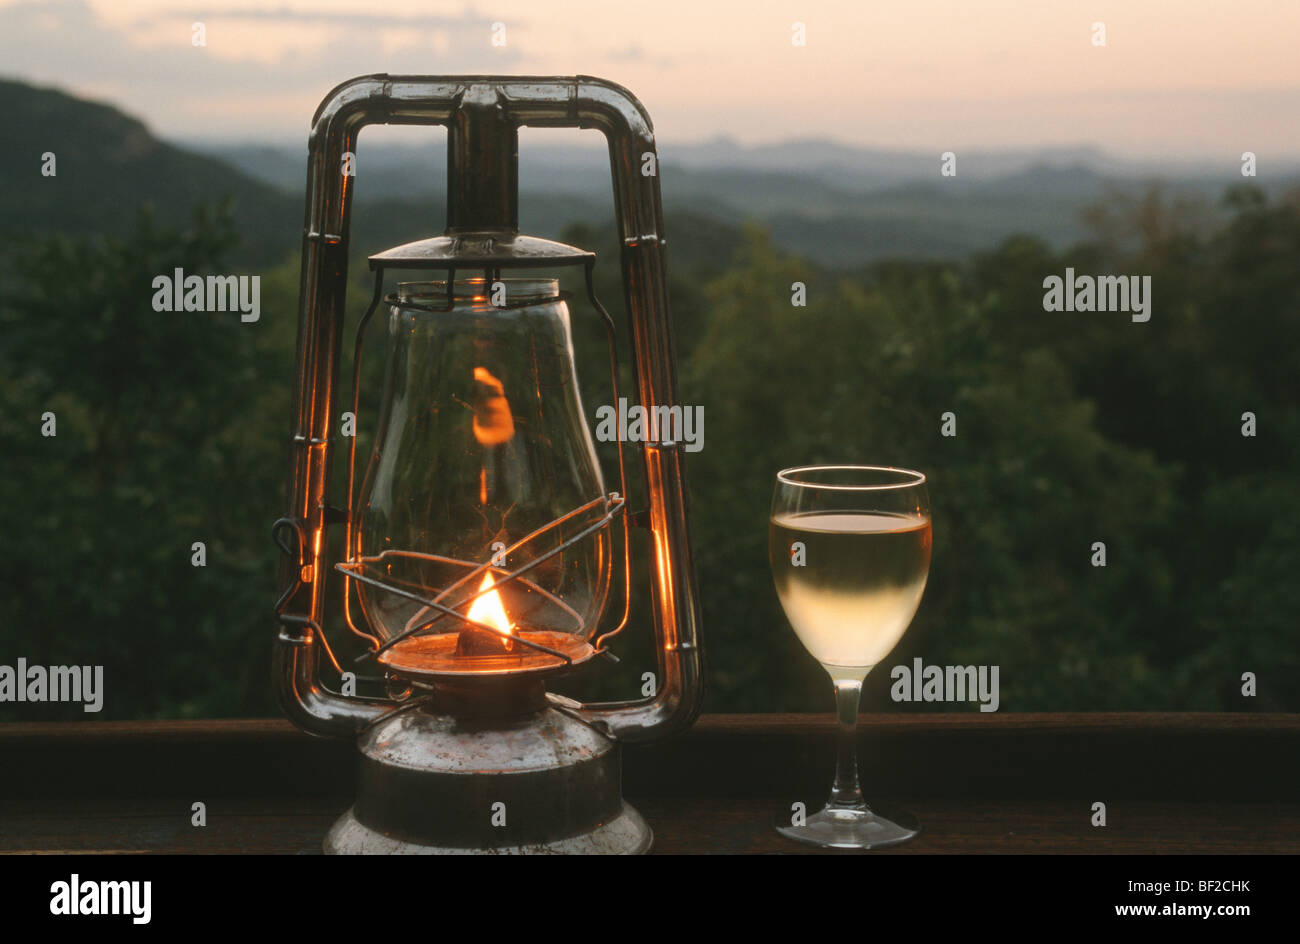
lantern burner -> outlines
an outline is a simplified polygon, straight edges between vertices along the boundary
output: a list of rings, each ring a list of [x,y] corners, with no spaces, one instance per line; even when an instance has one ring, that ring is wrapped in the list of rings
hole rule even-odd
[[[377,659],[394,676],[428,680],[511,674],[550,675],[583,663],[600,654],[614,658],[605,646],[608,639],[620,632],[627,618],[615,629],[589,640],[583,617],[561,599],[525,576],[586,538],[603,538],[614,518],[623,514],[627,502],[617,493],[594,500],[538,528],[500,553],[507,556],[523,551],[570,520],[604,509],[594,522],[513,570],[418,551],[386,550],[378,555],[335,563],[335,569],[351,580],[397,598],[422,605],[402,629],[357,660]],[[490,595],[496,597],[504,589],[512,593],[510,611],[520,623],[509,629],[477,618],[474,607]],[[464,572],[441,590],[432,590],[419,577],[422,568],[432,565],[440,571],[459,569]],[[449,602],[452,594],[479,581],[478,589]],[[439,624],[449,616],[460,626],[456,631],[442,629]]]

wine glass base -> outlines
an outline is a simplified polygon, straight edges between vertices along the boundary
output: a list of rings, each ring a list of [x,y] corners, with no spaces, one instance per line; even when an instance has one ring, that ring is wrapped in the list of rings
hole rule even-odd
[[[781,814],[774,825],[778,833],[803,843],[825,848],[867,850],[891,846],[907,841],[920,833],[919,825],[913,815],[900,811],[884,812],[868,808],[860,809],[827,807],[808,816],[802,825],[792,825],[789,814]]]

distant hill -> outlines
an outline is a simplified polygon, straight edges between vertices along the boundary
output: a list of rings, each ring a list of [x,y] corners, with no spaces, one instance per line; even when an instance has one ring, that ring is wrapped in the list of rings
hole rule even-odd
[[[1088,236],[1081,217],[1088,206],[1115,193],[1140,193],[1150,181],[1160,179],[1173,194],[1214,204],[1227,186],[1240,181],[1235,166],[1165,165],[1119,159],[1091,147],[960,153],[956,178],[939,175],[939,155],[855,148],[832,141],[805,140],[748,148],[726,139],[695,145],[661,145],[662,177],[669,232],[680,246],[683,236],[675,222],[684,215],[707,216],[732,227],[752,220],[771,228],[777,245],[838,267],[852,267],[886,256],[953,258],[993,247],[1014,233],[1031,233],[1059,249]],[[529,133],[521,137],[521,225],[548,236],[569,223],[608,220],[613,213],[605,151],[599,146],[557,146]],[[359,147],[358,200],[439,200],[445,174],[445,157],[439,133],[432,131],[427,145],[385,143],[368,149],[364,133]],[[208,145],[210,153],[269,183],[296,191],[302,187],[306,150],[255,145]],[[1258,181],[1267,191],[1300,184],[1300,167]]]
[[[229,198],[242,242],[233,260],[244,264],[275,265],[301,246],[306,141],[301,149],[241,148],[233,155],[207,155],[157,139],[142,122],[107,104],[80,99],[60,91],[0,78],[0,111],[7,119],[0,131],[0,174],[7,184],[0,188],[0,237],[46,233],[119,235],[128,229],[140,205],[151,204],[160,223],[180,227],[190,221],[195,204]],[[441,193],[445,171],[419,167],[419,154],[402,150],[397,167],[378,172],[371,153],[353,214],[352,244],[358,256],[443,230],[446,206]],[[539,193],[523,206],[523,227],[541,235],[556,237],[571,223],[603,223],[613,212],[608,193],[577,204],[570,195]],[[41,176],[42,154],[55,153],[57,175]]]
[[[938,155],[858,148],[831,141],[799,140],[753,148],[723,139],[694,145],[661,145],[664,200],[676,263],[721,259],[737,243],[740,225],[751,220],[770,228],[778,246],[835,267],[853,268],[884,257],[957,258],[991,248],[1015,233],[1031,233],[1059,249],[1084,237],[1081,212],[1110,193],[1140,190],[1156,169],[1085,148],[961,153],[956,177],[940,177]],[[300,247],[306,144],[293,148],[254,144],[171,144],[157,139],[144,124],[109,105],[79,99],[58,91],[0,79],[0,109],[8,118],[0,133],[0,234],[122,232],[142,203],[152,204],[162,223],[184,225],[196,203],[230,197],[243,242],[235,261],[272,265]],[[426,145],[372,143],[363,132],[358,153],[357,199],[353,217],[353,246],[358,256],[440,231],[445,224],[445,154],[441,130],[428,128]],[[605,152],[597,135],[587,134],[585,146],[555,145],[551,136],[528,129],[521,137],[521,228],[554,239],[574,225],[590,225],[602,245],[612,244],[612,200]],[[1184,167],[1167,171],[1171,191],[1213,203],[1233,179],[1233,168]],[[40,176],[41,154],[57,154],[57,177]],[[1300,173],[1261,181],[1267,190],[1298,182]]]
[[[197,154],[156,139],[141,122],[108,105],[82,100],[53,90],[0,79],[0,113],[6,116],[0,131],[0,176],[7,184],[0,189],[0,234],[55,232],[74,234],[117,233],[129,226],[140,204],[151,203],[160,221],[174,226],[187,222],[196,203],[230,196],[244,241],[239,254],[252,259],[281,254],[283,246],[296,240],[301,229],[300,201],[214,157]],[[53,178],[41,176],[42,154],[55,153],[57,174]]]

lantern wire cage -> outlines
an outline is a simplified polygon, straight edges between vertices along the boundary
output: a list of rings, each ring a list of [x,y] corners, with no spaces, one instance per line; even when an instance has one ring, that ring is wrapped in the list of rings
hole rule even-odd
[[[334,522],[345,524],[345,559],[333,565],[345,578],[343,613],[348,629],[371,647],[354,662],[387,661],[381,658],[399,644],[422,635],[447,618],[552,658],[528,667],[506,667],[488,673],[469,664],[459,670],[449,670],[446,665],[423,672],[406,666],[388,668],[408,686],[402,696],[395,695],[390,680],[390,700],[401,703],[414,687],[427,688],[417,678],[493,674],[548,673],[565,669],[599,655],[618,662],[608,643],[626,628],[630,616],[631,584],[629,519],[623,439],[617,441],[619,490],[594,499],[542,525],[498,553],[503,558],[542,540],[562,525],[587,515],[600,514],[593,522],[517,568],[507,570],[492,563],[461,560],[413,550],[388,549],[373,557],[358,556],[354,543],[356,435],[352,435],[349,448],[346,510],[331,517]],[[583,637],[583,618],[564,601],[526,577],[530,571],[585,539],[598,539],[618,518],[622,532],[622,611],[615,627]],[[583,639],[581,645],[561,649],[470,617],[467,610],[482,596],[513,580],[574,620],[573,632],[548,634]],[[358,583],[422,606],[401,631],[381,641],[376,634],[359,628],[353,615],[351,597]],[[372,259],[376,279],[371,302],[355,329],[352,378],[352,416],[359,416],[361,368],[365,329],[381,302],[434,311],[450,311],[455,307],[456,268],[447,265],[446,301],[420,302],[383,294],[385,266]],[[367,566],[391,559],[422,560],[461,566],[467,571],[444,588],[427,588],[366,572]],[[582,258],[587,301],[600,316],[605,328],[614,401],[619,402],[619,369],[615,323],[595,294],[593,279],[594,257]],[[307,537],[292,519],[280,519],[273,532],[282,551],[291,556],[295,553],[281,533],[287,525],[297,533],[299,560]],[[344,671],[322,627],[311,621],[331,662],[341,675]],[[452,601],[451,595],[487,573],[492,580]],[[500,266],[483,267],[483,283],[490,284],[500,278]],[[284,592],[276,609],[279,613],[298,588],[297,583]],[[533,303],[525,299],[494,306],[505,310]],[[611,575],[606,569],[601,596],[606,594]],[[560,292],[560,300],[572,297],[570,292]],[[567,259],[557,264],[575,264]]]

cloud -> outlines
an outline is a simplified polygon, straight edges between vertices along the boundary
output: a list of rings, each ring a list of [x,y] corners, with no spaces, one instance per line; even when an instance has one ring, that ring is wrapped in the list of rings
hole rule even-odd
[[[458,15],[401,14],[386,13],[301,10],[287,7],[275,9],[231,8],[206,8],[200,12],[185,14],[173,12],[165,15],[185,22],[215,20],[251,20],[315,24],[332,24],[368,28],[374,27],[405,26],[424,29],[449,28],[470,25],[480,29],[492,20],[488,17],[468,11]],[[136,25],[152,25],[156,20],[137,20]]]
[[[640,42],[633,41],[624,45],[618,46],[604,53],[601,58],[605,61],[622,66],[638,66],[662,70],[671,68],[680,61],[678,57],[669,55],[650,55]]]
[[[120,27],[104,23],[84,0],[50,0],[0,7],[0,62],[6,75],[98,98],[111,98],[114,104],[144,119],[163,136],[304,141],[310,117],[326,92],[349,77],[373,73],[412,74],[451,74],[518,71],[527,58],[517,49],[490,46],[491,20],[470,11],[450,16],[406,16],[360,13],[317,14],[286,9],[269,11],[206,11],[199,15],[169,13]],[[256,52],[247,44],[250,20],[263,23],[267,32],[282,24],[286,41],[276,52],[274,35],[251,34],[264,48]],[[190,25],[196,18],[207,25],[207,47],[192,46]],[[367,39],[398,30],[411,30],[412,41],[398,44]],[[324,30],[303,40],[302,28],[313,24]],[[248,104],[243,121],[238,114],[240,101]]]
[[[632,42],[624,47],[614,50],[609,53],[609,59],[617,61],[639,61],[645,58],[645,53],[643,47],[638,43]]]

